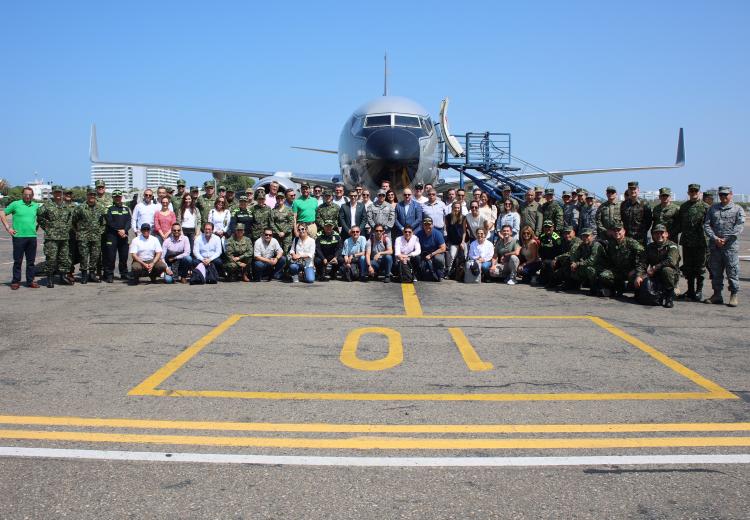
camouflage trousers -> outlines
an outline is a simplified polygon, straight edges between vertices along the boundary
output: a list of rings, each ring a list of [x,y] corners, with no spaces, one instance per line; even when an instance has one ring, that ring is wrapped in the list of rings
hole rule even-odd
[[[622,289],[627,282],[633,282],[635,278],[635,270],[627,272],[611,269],[604,269],[597,274],[598,281],[602,287]]]
[[[719,249],[713,245],[710,247],[709,266],[711,273],[711,281],[714,292],[722,292],[724,285],[724,278],[725,272],[727,278],[730,292],[734,293],[738,292],[740,288],[739,277],[740,268],[739,259],[739,248],[735,241],[733,245]]]
[[[583,265],[585,266],[578,265],[575,271],[572,272],[572,278],[582,284],[590,287],[593,286],[597,279],[597,274],[596,270],[593,266],[589,265]]]
[[[690,246],[682,245],[682,263],[681,270],[685,277],[690,278],[696,277],[704,275],[707,258],[707,249],[704,245],[694,246]]]
[[[94,240],[82,240],[78,241],[78,248],[80,255],[80,271],[86,271],[96,269],[101,262],[101,239],[96,239]]]
[[[59,240],[45,239],[43,249],[45,256],[45,271],[48,277],[54,275],[56,272],[67,273],[70,268],[70,263],[69,240]]]
[[[243,269],[238,263],[233,261],[226,261],[224,264],[224,268],[229,278],[240,277],[245,274],[249,277],[251,276],[252,260],[249,260]]]
[[[293,237],[293,233],[289,232],[284,238],[280,238],[278,235],[274,234],[274,238],[276,238],[282,248],[285,255],[288,254],[292,241]]]
[[[673,290],[679,283],[680,272],[678,269],[670,267],[664,267],[657,272],[655,277],[660,283],[663,288],[667,290]]]

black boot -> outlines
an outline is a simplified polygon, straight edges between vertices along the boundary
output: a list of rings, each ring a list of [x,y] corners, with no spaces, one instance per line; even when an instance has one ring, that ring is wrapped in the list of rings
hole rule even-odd
[[[54,288],[54,275],[51,275],[51,274],[47,276],[47,288]]]
[[[694,301],[699,302],[703,300],[703,296],[702,292],[704,280],[704,276],[698,276],[696,279],[696,285],[695,294],[693,300]]]
[[[101,281],[100,277],[96,274],[98,273],[92,271],[92,272],[89,273],[88,280],[93,283],[100,283]]]
[[[662,305],[666,308],[673,308],[674,306],[674,292],[673,290],[669,290],[667,291],[666,291],[664,296]]]
[[[83,269],[80,273],[80,283],[83,284],[87,284],[88,280],[88,275],[87,271],[83,271]]]
[[[684,298],[688,300],[695,301],[696,294],[695,291],[695,277],[687,277],[687,283],[688,287],[687,291],[684,295]]]
[[[67,274],[61,274],[60,277],[60,283],[63,285],[73,285],[73,282],[68,278]]]

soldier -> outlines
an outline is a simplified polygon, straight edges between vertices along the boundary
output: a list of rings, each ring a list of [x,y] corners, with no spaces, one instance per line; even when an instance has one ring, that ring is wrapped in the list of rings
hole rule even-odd
[[[639,199],[639,185],[637,181],[630,181],[628,184],[628,197],[621,203],[620,208],[622,222],[628,236],[638,241],[644,248],[646,244],[646,236],[648,231],[651,227],[652,217],[651,207],[644,201]]]
[[[68,272],[70,262],[69,249],[69,235],[71,227],[72,214],[72,208],[63,202],[63,190],[62,186],[57,185],[52,187],[53,199],[45,202],[39,210],[37,218],[39,225],[45,232],[44,249],[46,266],[47,288],[54,288],[54,273],[59,270],[61,274],[61,283],[65,285],[73,285],[63,274]]]
[[[742,207],[733,203],[733,194],[730,186],[720,186],[718,190],[719,203],[713,205],[706,214],[704,225],[704,230],[709,242],[709,265],[711,272],[713,295],[703,302],[717,304],[723,303],[722,292],[725,271],[728,280],[730,295],[729,306],[734,307],[738,306],[739,276],[739,245],[738,240],[744,229],[745,215]]]
[[[652,231],[656,226],[660,224],[665,226],[670,237],[676,239],[679,233],[678,228],[679,220],[678,222],[679,206],[671,202],[671,189],[667,187],[659,188],[660,204],[656,205],[652,211],[652,221],[653,219]]]
[[[186,187],[186,181],[183,179],[179,179],[177,182],[177,190],[171,200],[175,214],[179,216],[183,197],[187,194]]]
[[[563,212],[562,208],[558,202],[554,200],[554,188],[548,188],[544,190],[544,197],[546,202],[542,205],[540,210],[543,217],[543,221],[552,221],[554,225],[554,230],[557,231],[563,229]]]
[[[207,217],[210,210],[214,208],[216,198],[214,184],[212,181],[205,181],[203,186],[205,193],[196,199],[196,206],[201,214],[201,222],[207,222]]]
[[[678,245],[669,240],[669,234],[666,226],[662,224],[656,224],[652,231],[653,242],[647,245],[638,265],[636,277],[634,283],[636,290],[647,290],[643,285],[646,280],[650,279],[648,283],[654,284],[654,289],[662,295],[662,305],[666,308],[673,308],[675,295],[674,291],[679,282],[679,265],[680,257]]]
[[[243,194],[239,198],[239,202],[237,207],[231,211],[231,216],[228,234],[233,234],[236,224],[243,223],[246,231],[250,231],[254,219],[253,218],[249,204],[249,200],[248,196]]]
[[[226,189],[225,201],[225,205],[226,209],[231,210],[238,207],[238,201],[235,197],[235,189],[231,186]]]
[[[534,200],[535,194],[534,189],[529,189],[525,195],[525,202],[521,205],[520,216],[520,229],[528,225],[534,232],[535,236],[539,236],[542,231],[542,227],[543,219],[539,203]]]
[[[608,186],[606,189],[607,200],[599,206],[596,215],[596,219],[597,239],[604,242],[615,235],[612,230],[618,225],[622,224],[621,212],[617,194],[617,189],[613,186]]]
[[[547,285],[550,287],[557,286],[564,283],[566,289],[572,289],[577,288],[572,279],[572,275],[570,267],[572,262],[571,258],[582,243],[581,239],[575,236],[575,229],[571,226],[567,226],[563,228],[562,238],[562,252],[555,257],[552,264],[553,273],[551,282]]]
[[[108,208],[105,217],[106,223],[105,232],[106,242],[104,266],[104,277],[106,283],[112,283],[114,278],[115,260],[117,257],[119,268],[120,278],[127,281],[128,275],[127,265],[129,252],[128,231],[131,226],[132,215],[130,209],[122,203],[122,192],[119,190],[113,190],[113,205]]]
[[[75,283],[75,265],[80,264],[80,255],[76,233],[72,224],[72,216],[77,204],[73,200],[73,189],[66,189],[63,194],[63,203],[70,208],[71,214],[71,224],[69,233],[68,248],[70,260],[69,263],[69,271],[64,275],[70,283]]]
[[[497,212],[498,216],[504,212],[504,204],[506,200],[510,200],[513,205],[513,211],[518,212],[519,210],[519,202],[512,195],[512,190],[510,185],[502,185],[502,198],[496,202]]]
[[[596,267],[601,262],[600,256],[603,252],[603,245],[596,239],[593,228],[586,228],[581,231],[581,244],[570,255],[570,269],[572,281],[571,286],[579,285],[589,286],[592,295],[595,295],[597,288],[597,272]]]
[[[271,227],[271,209],[265,204],[265,191],[263,188],[259,188],[255,193],[254,197],[256,204],[250,209],[250,213],[252,216],[252,221],[250,230],[251,240],[255,243],[263,234],[264,229]]]
[[[707,190],[703,193],[703,197],[702,199],[709,207],[709,208],[714,204],[714,200],[716,195],[716,190]]]
[[[240,277],[245,282],[250,282],[251,268],[253,256],[253,244],[248,238],[244,236],[245,228],[244,223],[239,223],[235,226],[233,236],[229,238],[226,242],[224,253],[225,257],[224,267],[227,273],[227,281],[237,281]]]
[[[708,249],[706,237],[703,226],[704,220],[709,207],[700,197],[700,185],[691,183],[688,187],[688,200],[681,205],[677,216],[677,228],[680,233],[679,243],[682,247],[683,263],[681,270],[687,281],[688,289],[684,296],[687,300],[700,301],[704,298],[702,293]]]
[[[626,232],[622,224],[616,224],[612,231],[614,236],[608,243],[603,254],[599,258],[597,284],[598,294],[604,296],[610,296],[613,289],[615,296],[621,296],[625,289],[626,282],[634,282],[637,268],[644,250],[638,241],[626,236]]]
[[[339,206],[334,203],[331,189],[327,188],[323,192],[323,204],[319,205],[316,211],[316,223],[319,228],[323,229],[324,222],[327,220],[331,220],[337,223],[338,222]],[[335,226],[336,229],[339,229]]]
[[[540,186],[536,186],[533,188],[534,192],[534,201],[541,206],[543,198],[544,190],[545,189]]]
[[[275,237],[281,246],[285,254],[287,254],[291,245],[293,235],[294,214],[291,209],[284,204],[285,195],[277,190],[276,197],[275,206],[271,211],[271,227]]]
[[[579,207],[579,219],[577,233],[579,236],[584,229],[590,229],[594,235],[596,239],[596,220],[597,208],[594,203],[594,197],[583,190],[581,190],[578,195],[584,198],[584,204]]]
[[[95,190],[88,189],[86,202],[73,210],[72,221],[76,236],[80,257],[80,282],[85,285],[88,281],[96,283],[100,282],[95,269],[97,265],[101,263],[101,241],[105,228],[105,209],[98,203]]]
[[[543,232],[539,237],[539,256],[542,262],[539,278],[540,282],[547,286],[551,285],[553,280],[553,264],[556,258],[562,251],[562,239],[554,230],[554,223],[550,220],[543,221]]]
[[[113,199],[106,191],[106,184],[104,180],[100,179],[95,181],[96,195],[96,201],[102,208],[105,212],[113,203]]]
[[[563,227],[571,227],[575,230],[578,229],[580,212],[577,200],[573,198],[571,194],[567,191],[563,191],[562,197],[563,201]]]
[[[574,193],[576,198],[576,205],[579,211],[580,212],[587,202],[585,200],[587,193],[583,188],[577,188]],[[579,223],[579,229],[584,229],[580,227],[580,220]]]

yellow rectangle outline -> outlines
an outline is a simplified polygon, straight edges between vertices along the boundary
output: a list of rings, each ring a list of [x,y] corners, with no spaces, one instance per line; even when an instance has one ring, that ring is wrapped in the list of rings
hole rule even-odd
[[[522,316],[490,316],[410,315],[314,314],[304,313],[275,314],[271,313],[254,313],[250,314],[233,314],[128,392],[132,396],[202,397],[248,399],[321,400],[376,401],[559,401],[563,400],[586,401],[611,400],[696,400],[739,399],[734,394],[611,324],[600,318],[586,315]],[[158,389],[160,385],[222,334],[244,317],[336,318],[421,319],[431,320],[440,319],[469,320],[477,319],[568,320],[588,320],[644,352],[657,361],[703,388],[707,392],[635,392],[613,393],[555,393],[436,394],[288,392],[257,392],[210,390],[176,390]]]

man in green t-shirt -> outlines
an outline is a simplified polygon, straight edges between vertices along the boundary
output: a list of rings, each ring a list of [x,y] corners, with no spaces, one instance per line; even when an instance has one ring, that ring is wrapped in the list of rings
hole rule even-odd
[[[296,231],[298,223],[304,223],[307,227],[309,237],[317,237],[316,213],[318,206],[318,201],[310,195],[310,187],[307,183],[303,183],[300,188],[301,193],[301,197],[295,199],[292,205],[292,212],[294,215],[294,224],[292,229]]]
[[[26,261],[26,276],[27,286],[31,288],[38,288],[39,286],[34,280],[36,250],[37,246],[37,212],[40,207],[39,203],[33,201],[33,190],[27,186],[22,192],[22,200],[17,200],[9,204],[4,211],[0,210],[0,220],[8,233],[12,236],[13,252],[13,264],[11,289],[16,290],[20,287],[22,260],[25,255]],[[6,215],[13,215],[12,228],[8,223]]]

